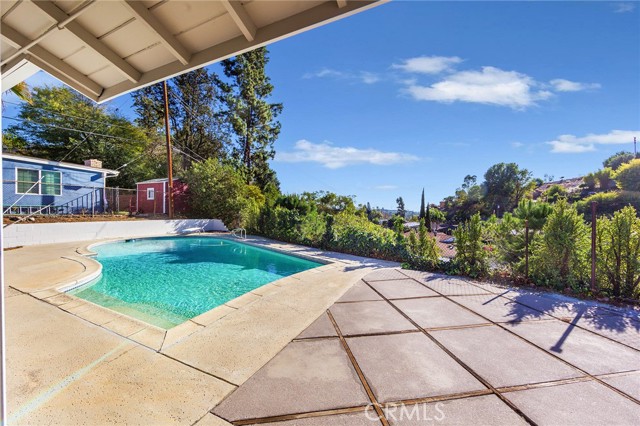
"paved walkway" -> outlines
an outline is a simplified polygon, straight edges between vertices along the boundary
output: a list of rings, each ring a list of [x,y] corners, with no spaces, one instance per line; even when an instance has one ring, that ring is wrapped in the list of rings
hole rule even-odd
[[[262,423],[286,426],[467,424],[632,425],[640,420],[640,312],[546,293],[504,288],[438,275],[393,269],[373,272],[359,282],[260,370],[218,405],[200,424],[219,425],[221,417],[237,425]]]

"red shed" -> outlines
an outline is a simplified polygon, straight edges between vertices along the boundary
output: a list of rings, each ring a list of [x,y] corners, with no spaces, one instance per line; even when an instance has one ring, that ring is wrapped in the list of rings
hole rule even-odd
[[[136,208],[138,213],[149,214],[168,214],[168,178],[159,178],[136,183],[137,195],[137,203]],[[188,204],[187,185],[179,179],[173,179],[173,187],[174,213],[186,213],[188,210]]]

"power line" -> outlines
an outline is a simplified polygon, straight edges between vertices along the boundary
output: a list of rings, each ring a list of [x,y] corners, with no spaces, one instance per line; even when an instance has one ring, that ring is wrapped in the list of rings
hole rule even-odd
[[[70,128],[62,126],[53,125],[53,124],[39,122],[34,120],[14,117],[4,116],[3,114],[2,118],[17,121],[28,122],[53,128],[87,134],[90,135],[99,136],[108,138],[121,140],[129,142],[144,142],[138,140],[121,137],[88,131]]]
[[[117,127],[125,129],[130,129],[130,127],[123,125],[114,124],[103,121],[90,118],[67,114],[56,111],[50,109],[29,105],[28,108],[48,112],[57,115],[70,118],[75,118],[81,120],[99,123],[111,127]],[[3,103],[8,104],[19,106],[28,105],[26,102],[20,103],[9,101],[3,101]],[[120,109],[116,107],[116,111]]]

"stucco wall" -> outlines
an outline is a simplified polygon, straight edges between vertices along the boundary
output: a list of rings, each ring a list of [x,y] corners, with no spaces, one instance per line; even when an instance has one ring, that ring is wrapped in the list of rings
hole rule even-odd
[[[146,220],[124,221],[63,223],[28,224],[16,224],[3,229],[4,247],[11,247],[76,241],[86,241],[107,238],[124,238],[150,236],[179,233],[188,228],[201,227],[208,231],[227,231],[224,225],[219,219],[185,219],[183,220]]]

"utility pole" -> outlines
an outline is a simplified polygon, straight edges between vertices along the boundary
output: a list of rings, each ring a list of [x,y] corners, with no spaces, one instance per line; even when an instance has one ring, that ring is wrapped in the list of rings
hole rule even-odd
[[[164,100],[165,114],[165,123],[166,141],[167,157],[168,179],[168,215],[169,219],[173,219],[173,183],[172,160],[172,152],[170,134],[169,112],[168,93],[167,83],[166,80],[163,83]]]

